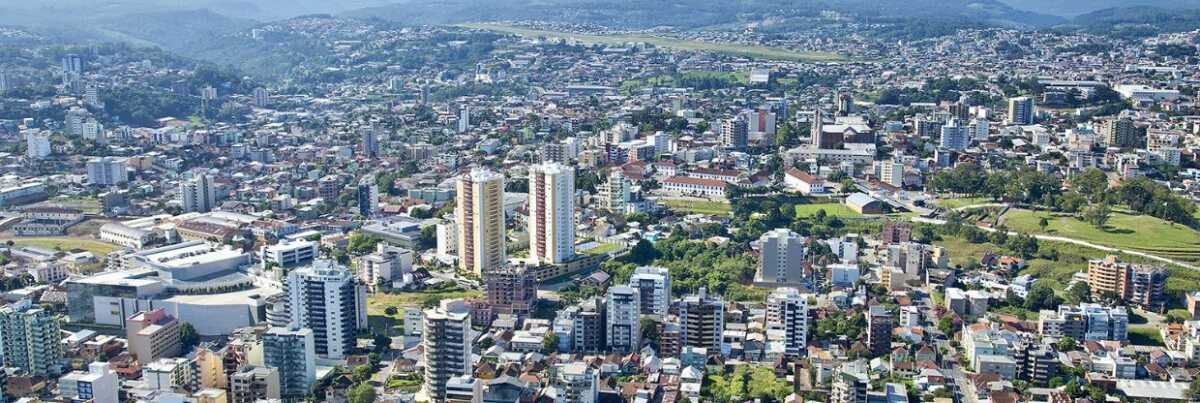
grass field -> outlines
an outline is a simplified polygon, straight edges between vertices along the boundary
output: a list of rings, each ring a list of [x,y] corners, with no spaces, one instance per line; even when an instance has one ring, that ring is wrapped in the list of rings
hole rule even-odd
[[[1020,274],[1029,274],[1060,291],[1064,290],[1074,274],[1086,270],[1088,260],[1101,258],[1107,254],[1101,251],[1077,245],[1059,242],[1039,241],[1040,254],[1044,254],[1051,250],[1057,251],[1058,256],[1057,260],[1050,260],[1040,257],[1028,260],[1026,268]],[[990,243],[971,243],[962,238],[943,236],[941,240],[935,242],[936,245],[944,247],[948,253],[951,266],[961,265],[965,266],[972,262],[977,262],[989,251],[1002,254],[1007,253],[1005,249]],[[1174,269],[1167,288],[1194,286],[1200,283],[1187,270],[1181,269],[1179,274]],[[1120,255],[1124,261],[1143,263],[1145,259],[1134,256]],[[1179,282],[1173,286],[1171,282],[1177,280]],[[1184,274],[1183,278],[1176,275]]]
[[[119,249],[119,246],[103,242],[97,240],[67,237],[34,237],[32,238],[22,238],[0,239],[0,241],[5,243],[11,239],[15,245],[37,247],[49,250],[55,250],[68,251],[78,249],[90,252],[99,257],[103,257],[109,253]]]
[[[1130,325],[1128,329],[1128,337],[1131,344],[1138,345],[1165,346],[1159,327],[1143,325],[1139,326]]]
[[[827,216],[832,217],[834,216],[846,218],[861,217],[862,215],[841,203],[820,203],[816,204],[801,204],[795,206],[796,214],[796,218],[805,218],[814,216],[820,210],[824,210]]]
[[[1014,209],[1005,214],[1004,221],[1012,231],[1063,236],[1118,248],[1136,250],[1168,258],[1190,261],[1200,261],[1200,232],[1182,225],[1173,224],[1157,218],[1146,215],[1133,215],[1114,211],[1104,229],[1100,229],[1088,223],[1069,215]],[[1046,217],[1049,224],[1044,231],[1038,226],[1039,218]]]
[[[420,308],[432,306],[444,299],[468,298],[481,296],[482,292],[471,290],[467,291],[461,290],[453,290],[451,291],[416,292],[389,293],[379,292],[367,295],[367,303],[368,325],[375,332],[392,335],[399,334],[402,330],[404,312],[405,308],[414,307]],[[388,307],[397,307],[397,313],[390,315],[386,312]]]
[[[593,248],[580,251],[583,253],[593,255],[607,254],[608,253],[613,252],[621,248],[621,244],[617,243],[600,243],[599,245]]]
[[[844,56],[833,53],[789,50],[780,48],[729,43],[717,43],[669,38],[646,35],[596,35],[532,29],[503,24],[487,23],[460,24],[465,28],[480,29],[513,34],[527,37],[536,37],[559,38],[594,44],[619,45],[631,42],[641,42],[664,48],[688,51],[700,51],[727,54],[754,58],[808,62],[845,62],[851,60]]]
[[[718,215],[726,215],[731,211],[731,207],[729,203],[724,201],[699,200],[683,199],[661,199],[658,201],[668,208],[687,213]]]
[[[935,204],[946,209],[954,209],[966,206],[972,205],[992,203],[995,201],[988,197],[968,197],[966,198],[954,198],[938,199]]]

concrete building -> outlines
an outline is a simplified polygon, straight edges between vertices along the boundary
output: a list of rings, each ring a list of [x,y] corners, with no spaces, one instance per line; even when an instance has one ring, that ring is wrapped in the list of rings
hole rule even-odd
[[[92,186],[108,186],[119,185],[128,182],[128,178],[126,158],[102,157],[89,159],[86,165],[88,181]]]
[[[866,314],[867,316],[867,345],[872,356],[876,356],[885,354],[891,350],[891,338],[894,325],[893,315],[881,306],[871,306]]]
[[[487,318],[489,322],[499,315],[513,315],[519,318],[527,317],[534,307],[537,295],[537,280],[533,273],[524,267],[516,267],[491,271],[484,273],[483,281],[486,291]]]
[[[263,360],[266,366],[278,370],[278,375],[281,397],[290,399],[306,397],[316,379],[316,350],[314,334],[314,330],[294,325],[288,328],[275,327],[270,328],[262,337]]]
[[[637,290],[640,296],[639,304],[642,315],[657,315],[664,317],[668,314],[672,301],[670,275],[667,268],[654,266],[643,266],[635,269],[630,278],[628,286]]]
[[[126,333],[128,344],[128,349],[143,366],[162,358],[175,357],[181,355],[180,325],[178,320],[170,315],[161,307],[153,310],[138,312],[126,320]]]
[[[280,242],[272,245],[265,245],[260,248],[259,257],[264,269],[273,266],[283,268],[289,268],[309,264],[319,256],[319,249],[317,243],[306,240],[284,240]]]
[[[605,299],[594,297],[583,301],[578,304],[563,311],[562,315],[566,318],[570,318],[572,334],[571,352],[582,353],[595,353],[605,351],[606,343],[606,312]]]
[[[403,281],[410,277],[413,269],[414,255],[412,250],[390,246],[383,242],[377,244],[375,252],[358,258],[357,265],[359,278],[370,290],[375,291],[382,287],[391,287],[394,281]]]
[[[18,368],[34,376],[56,377],[62,374],[62,366],[63,354],[61,341],[62,337],[59,320],[50,312],[39,308],[34,308],[29,300],[22,300],[0,308],[0,354],[4,359],[5,366]]]
[[[552,384],[557,390],[560,402],[583,403],[594,403],[598,401],[599,371],[582,362],[575,362],[566,364],[559,364],[556,368],[555,375]]]
[[[804,275],[805,255],[807,238],[800,235],[788,229],[780,228],[767,232],[759,238],[761,254],[760,265],[755,277],[755,283],[761,283],[787,285],[795,285],[800,284],[805,280]]]
[[[379,210],[379,192],[378,187],[374,182],[374,178],[366,178],[356,188],[356,198],[359,215],[363,217],[374,217]]]
[[[208,212],[213,210],[216,206],[216,189],[211,177],[206,174],[196,174],[190,179],[184,181],[180,183],[179,197],[183,212]]]
[[[229,403],[255,403],[262,400],[281,399],[279,370],[273,367],[249,366],[238,371],[230,376]]]
[[[722,121],[720,129],[720,133],[721,145],[727,148],[738,149],[744,149],[748,144],[748,140],[749,126],[747,121],[738,116],[731,119],[727,119]]]
[[[75,371],[60,377],[58,381],[59,393],[66,401],[77,402],[108,403],[119,403],[118,386],[118,377],[107,362],[93,362],[88,364],[88,371]]]
[[[425,310],[423,315],[424,327],[422,334],[424,353],[424,382],[422,392],[432,402],[445,402],[447,395],[447,385],[452,378],[471,375],[473,368],[471,353],[473,341],[471,334],[471,315],[463,300],[443,300],[438,307]]]
[[[1096,132],[1101,143],[1106,147],[1125,148],[1134,148],[1140,146],[1145,136],[1145,130],[1138,127],[1132,119],[1128,117],[1115,117],[1102,120],[1096,124]]]
[[[1030,125],[1034,123],[1035,115],[1035,109],[1034,100],[1029,97],[1016,97],[1009,99],[1008,106],[1008,118],[1007,123],[1011,125]]]
[[[529,223],[530,243],[529,254],[532,261],[549,264],[559,264],[572,259],[575,253],[575,223],[574,219],[575,175],[574,168],[558,163],[544,163],[530,166],[529,173]]]
[[[1161,310],[1165,304],[1165,287],[1170,272],[1162,267],[1127,263],[1119,261],[1117,256],[1110,256],[1103,259],[1089,261],[1087,275],[1089,288],[1094,298],[1118,298],[1136,305],[1144,309],[1155,310]]]
[[[606,332],[608,349],[615,352],[629,353],[639,351],[641,331],[640,326],[640,293],[632,287],[624,286],[613,286],[608,289],[606,304],[607,309],[606,322]]]
[[[715,353],[721,351],[722,340],[724,329],[724,313],[725,303],[721,297],[709,295],[704,287],[695,294],[689,295],[679,301],[678,314],[680,321],[680,346],[687,346],[706,349],[706,351]]]
[[[346,267],[329,260],[316,260],[311,265],[297,268],[287,273],[285,292],[288,297],[287,306],[291,324],[312,330],[315,343],[315,353],[323,358],[342,359],[355,347],[356,331],[367,326],[365,288]]]
[[[483,272],[500,268],[506,263],[505,214],[503,203],[504,175],[482,168],[477,168],[459,178],[457,185],[457,194],[456,217],[458,225],[458,257],[459,269],[481,277]]]
[[[1129,316],[1124,307],[1107,307],[1097,304],[1081,304],[1077,305],[1060,305],[1057,311],[1043,310],[1039,313],[1039,333],[1045,337],[1055,338],[1070,337],[1079,341],[1101,341],[1108,340],[1123,341],[1128,339]]]
[[[792,358],[804,356],[807,351],[807,338],[809,326],[808,307],[808,296],[801,294],[797,288],[783,287],[773,291],[767,298],[767,312],[766,325],[768,340],[773,339],[782,341],[785,355]]]
[[[950,119],[941,129],[941,135],[939,143],[940,147],[948,150],[957,151],[963,151],[970,145],[971,135],[969,128],[956,119]]]

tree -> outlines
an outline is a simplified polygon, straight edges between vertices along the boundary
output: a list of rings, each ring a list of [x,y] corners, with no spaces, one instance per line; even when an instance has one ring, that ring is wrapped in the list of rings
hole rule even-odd
[[[1108,189],[1108,179],[1106,174],[1099,169],[1093,167],[1087,169],[1071,178],[1070,182],[1073,189],[1087,198],[1089,202],[1095,203],[1102,199]]]
[[[642,239],[630,250],[627,260],[632,263],[643,265],[651,262],[658,257],[658,253],[653,244],[646,240]]]
[[[1035,312],[1045,309],[1051,309],[1056,307],[1062,303],[1061,299],[1055,293],[1051,287],[1034,283],[1026,297],[1023,307],[1027,310]]]
[[[954,321],[952,315],[946,314],[941,317],[938,322],[937,327],[942,333],[948,336],[954,334]]]
[[[1110,217],[1111,210],[1106,203],[1101,203],[1088,207],[1083,214],[1083,220],[1102,230]]]
[[[1076,350],[1078,347],[1077,341],[1071,337],[1064,337],[1059,339],[1055,345],[1059,352],[1068,352]]]
[[[391,338],[381,334],[378,334],[373,337],[373,341],[374,351],[379,352],[385,351],[390,348],[392,342]]]
[[[384,312],[386,315],[393,316],[398,314],[398,308],[394,306],[389,306],[385,308]]]
[[[347,393],[347,398],[350,403],[372,403],[376,400],[377,396],[375,389],[369,384],[365,382],[362,382],[351,388]]]
[[[199,344],[199,335],[191,324],[187,322],[181,322],[179,327],[180,335],[180,342],[184,351],[191,351],[192,348]]]
[[[1038,223],[1038,225],[1042,232],[1045,232],[1049,224],[1048,220],[1044,217],[1040,217]]]
[[[547,332],[543,339],[542,344],[542,352],[545,354],[550,354],[558,351],[559,337],[557,333],[553,332]]]
[[[356,382],[362,383],[368,381],[371,377],[373,373],[373,368],[369,365],[360,365],[355,367],[352,371],[352,379]]]
[[[1086,302],[1090,302],[1091,293],[1090,288],[1086,282],[1077,282],[1068,287],[1064,295],[1065,302],[1072,304],[1077,304]]]

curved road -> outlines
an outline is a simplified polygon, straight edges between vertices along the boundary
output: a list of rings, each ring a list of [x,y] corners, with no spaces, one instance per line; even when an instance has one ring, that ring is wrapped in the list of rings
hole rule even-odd
[[[1139,251],[1111,247],[1077,239],[1057,236],[1032,234],[1032,236],[1039,240],[1053,241],[1069,243],[1107,252],[1117,252],[1141,257],[1160,262],[1166,263],[1193,270],[1200,271],[1200,266],[1195,265]],[[931,219],[913,216],[912,221],[914,222],[938,225],[944,225],[947,221],[939,219]],[[987,232],[996,232],[997,229],[975,225],[975,227]],[[1007,235],[1017,235],[1017,232],[1007,231]],[[983,207],[981,206],[964,206],[967,207]]]

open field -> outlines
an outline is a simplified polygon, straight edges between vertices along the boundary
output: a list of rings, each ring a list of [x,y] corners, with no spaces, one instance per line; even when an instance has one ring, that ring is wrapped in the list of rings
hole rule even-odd
[[[1143,325],[1131,325],[1128,329],[1128,337],[1131,344],[1138,345],[1165,346],[1159,327]]]
[[[965,198],[953,198],[937,199],[934,203],[939,206],[946,209],[956,209],[962,207],[973,205],[992,203],[994,202],[990,197],[967,197]]]
[[[6,243],[10,240],[16,245],[37,247],[49,250],[57,250],[68,251],[78,249],[90,252],[99,257],[103,257],[109,253],[119,249],[119,246],[91,239],[76,238],[68,237],[28,237],[30,238],[18,237],[20,238],[0,239],[0,242]]]
[[[1200,260],[1200,232],[1182,225],[1175,224],[1147,215],[1133,215],[1114,211],[1103,230],[1070,215],[1014,209],[1006,213],[1003,220],[1011,231],[1062,236],[1123,249],[1136,250],[1168,258],[1195,262]],[[1044,231],[1038,226],[1039,218],[1046,217],[1049,224]]]
[[[729,203],[724,201],[701,200],[695,199],[660,199],[659,202],[668,208],[687,213],[718,215],[726,215],[731,211],[731,207]]]
[[[631,42],[641,42],[660,47],[688,51],[701,51],[765,59],[810,62],[845,62],[851,60],[841,55],[824,52],[798,51],[772,47],[746,45],[731,43],[717,43],[669,38],[646,35],[595,35],[532,29],[503,24],[487,23],[459,24],[465,28],[480,29],[513,34],[527,37],[536,37],[559,38],[588,43],[608,45],[620,45]]]
[[[579,251],[582,253],[593,255],[607,254],[616,251],[620,249],[622,245],[618,243],[599,243],[598,245],[590,249]]]
[[[404,309],[411,307],[421,308],[434,305],[444,299],[469,298],[483,295],[478,291],[450,290],[452,291],[406,292],[390,293],[380,292],[368,294],[367,303],[368,324],[373,332],[389,335],[396,335],[402,332]],[[390,315],[386,312],[388,307],[396,307],[398,312]]]
[[[805,218],[814,216],[820,210],[824,210],[827,216],[832,217],[834,216],[846,218],[861,217],[861,214],[840,203],[820,203],[816,204],[800,204],[795,206],[796,218]]]

